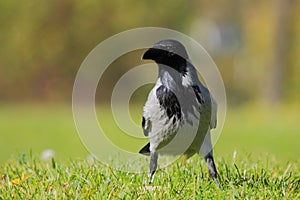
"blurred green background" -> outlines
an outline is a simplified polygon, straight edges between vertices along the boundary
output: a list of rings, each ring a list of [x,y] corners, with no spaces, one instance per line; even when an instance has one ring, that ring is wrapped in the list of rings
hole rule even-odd
[[[31,151],[39,156],[45,149],[53,149],[58,158],[84,158],[89,154],[81,143],[76,131],[72,116],[72,88],[76,73],[87,54],[100,42],[113,35],[132,28],[150,26],[165,27],[185,33],[198,41],[209,53],[219,68],[225,84],[228,101],[228,111],[224,130],[216,146],[216,155],[230,157],[234,151],[261,156],[270,155],[280,160],[291,161],[299,159],[300,151],[298,144],[300,140],[300,81],[299,77],[300,71],[300,0],[267,0],[263,1],[253,0],[182,1],[184,0],[146,1],[131,0],[125,1],[89,1],[68,0],[62,1],[54,0],[52,1],[0,1],[0,163],[19,153]],[[138,64],[142,52],[137,51],[118,59],[106,72],[106,78],[101,82],[106,85],[97,94],[97,105],[107,110],[113,86],[121,75]],[[132,111],[137,122],[141,117],[142,106],[150,87],[143,87],[132,101]],[[107,122],[107,126],[112,126],[111,122]]]

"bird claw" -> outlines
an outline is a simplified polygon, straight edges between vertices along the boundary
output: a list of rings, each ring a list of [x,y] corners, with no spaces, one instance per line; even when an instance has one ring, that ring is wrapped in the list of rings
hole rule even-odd
[[[151,173],[149,173],[148,180],[148,181],[149,186],[152,182],[153,174]]]
[[[220,185],[217,179],[218,178],[213,178],[216,185],[219,190],[220,190]]]

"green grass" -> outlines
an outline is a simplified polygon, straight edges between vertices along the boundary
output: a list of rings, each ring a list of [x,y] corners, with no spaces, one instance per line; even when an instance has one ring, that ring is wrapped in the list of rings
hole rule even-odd
[[[31,150],[36,153],[40,153],[46,149],[53,149],[56,153],[56,158],[62,159],[75,158],[84,158],[89,154],[84,147],[79,138],[73,121],[71,105],[0,105],[0,163],[4,162],[12,156],[23,152],[27,153]],[[281,161],[295,161],[300,159],[300,149],[298,143],[300,140],[300,105],[286,106],[274,109],[268,109],[263,106],[252,105],[228,110],[223,131],[215,147],[216,156],[225,157],[231,156],[234,151],[241,153],[250,154],[254,157],[267,156],[265,155],[274,156]],[[109,134],[120,134],[119,128],[113,124],[107,107],[98,107],[99,120],[103,120],[104,128]],[[131,109],[133,118],[137,125],[141,123],[142,104]],[[144,140],[133,146],[131,150],[137,150],[148,141]],[[143,135],[141,129],[139,135]]]
[[[83,158],[88,154],[81,142],[76,131],[76,130],[72,116],[72,109],[70,105],[26,105],[14,104],[12,105],[0,105],[0,136],[1,140],[0,151],[0,164],[17,154],[25,152],[27,153],[31,150],[36,153],[40,154],[46,149],[52,149],[55,151],[58,158],[75,158],[79,157]]]
[[[221,190],[217,190],[213,182],[209,179],[205,163],[196,157],[191,158],[186,165],[182,164],[181,159],[168,167],[158,171],[151,187],[146,183],[148,174],[132,174],[118,171],[98,162],[89,162],[85,159],[89,154],[81,143],[73,122],[71,106],[63,105],[0,105],[0,177],[0,199],[42,199],[46,198],[53,199],[71,198],[86,199],[90,197],[96,199],[160,199],[189,198],[198,199],[215,197],[221,199],[252,199],[295,199],[300,198],[300,172],[299,168],[300,160],[300,149],[298,144],[300,140],[300,121],[299,105],[292,105],[269,109],[263,106],[252,105],[233,109],[229,109],[222,134],[214,150],[218,169],[220,174]],[[103,121],[105,130],[109,133],[120,134],[120,130],[113,124],[107,107],[99,107],[99,119]],[[53,149],[56,153],[53,161],[46,162],[40,160],[40,153],[46,149]],[[131,112],[135,122],[140,124],[141,112],[141,106],[134,106]],[[142,145],[143,141],[138,144],[132,145],[132,151],[137,150]]]
[[[252,154],[254,158],[268,155],[272,157],[272,156],[281,161],[295,161],[300,159],[300,150],[299,146],[300,136],[300,105],[292,105],[272,108],[268,108],[264,106],[254,105],[229,110],[227,114],[223,131],[216,146],[216,151],[222,156],[227,156],[235,150],[241,153]]]
[[[61,162],[52,161],[44,162],[33,156],[27,155],[27,157],[20,155],[19,159],[15,159],[7,162],[0,167],[2,179],[0,182],[0,199],[113,199],[209,199],[213,198],[224,199],[295,199],[300,198],[300,180],[299,163],[291,163],[281,164],[271,161],[262,161],[254,160],[250,157],[237,157],[233,160],[229,160],[217,159],[221,189],[217,189],[213,181],[208,177],[207,170],[204,162],[196,157],[191,158],[184,166],[180,160],[165,169],[158,170],[151,185],[147,185],[147,173],[133,174],[117,171],[97,162],[88,162],[84,160],[72,160]]]

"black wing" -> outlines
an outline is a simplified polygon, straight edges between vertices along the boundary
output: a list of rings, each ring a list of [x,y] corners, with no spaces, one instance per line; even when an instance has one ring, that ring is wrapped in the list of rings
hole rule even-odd
[[[196,96],[198,103],[202,104],[207,103],[209,106],[209,112],[211,117],[210,124],[210,128],[216,128],[217,124],[217,105],[214,99],[211,95],[207,88],[204,88],[203,95],[202,93],[199,87],[199,86],[196,85],[192,86],[192,87]],[[204,97],[206,97],[206,100],[204,100]]]
[[[199,104],[203,104],[204,102],[203,98],[202,97],[200,88],[196,85],[192,86],[192,87],[196,96],[197,100]]]

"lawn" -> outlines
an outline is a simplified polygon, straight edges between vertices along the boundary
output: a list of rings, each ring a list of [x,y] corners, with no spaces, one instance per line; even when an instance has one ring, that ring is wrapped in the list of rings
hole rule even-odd
[[[209,179],[205,163],[194,155],[187,163],[183,164],[181,159],[168,167],[157,172],[152,185],[146,184],[147,174],[133,174],[121,172],[97,162],[86,159],[89,154],[81,143],[76,131],[72,117],[71,106],[63,105],[0,105],[0,144],[0,199],[8,199],[13,197],[17,199],[34,198],[54,198],[72,198],[85,199],[89,197],[96,199],[102,198],[125,199],[145,199],[154,198],[159,199],[190,198],[197,199],[217,197],[221,199],[226,198],[251,198],[258,199],[299,198],[300,188],[300,149],[297,142],[300,140],[299,105],[292,105],[270,109],[263,106],[251,105],[228,110],[227,116],[223,132],[215,147],[215,153],[218,169],[220,174],[221,190],[217,190],[213,182]],[[40,156],[45,149],[51,149],[55,151],[54,159],[49,161],[41,161]],[[136,106],[132,111],[133,119],[139,123],[141,106]],[[105,123],[108,130],[118,131],[108,119]],[[107,112],[107,107],[98,107],[102,111]],[[132,149],[137,149],[140,144],[136,146]]]
[[[249,157],[238,156],[230,161],[219,158],[217,160],[221,190],[217,189],[213,181],[209,179],[204,162],[196,157],[191,158],[185,165],[180,160],[168,167],[157,172],[151,185],[147,185],[147,173],[133,174],[114,170],[95,161],[77,160],[66,160],[63,162],[56,162],[54,159],[48,162],[44,162],[39,159],[29,155],[24,156],[20,155],[19,159],[8,161],[0,167],[1,174],[0,187],[0,199],[113,199],[209,199],[213,198],[224,199],[296,199],[300,198],[300,180],[299,163],[284,164],[273,161],[258,161]]]

